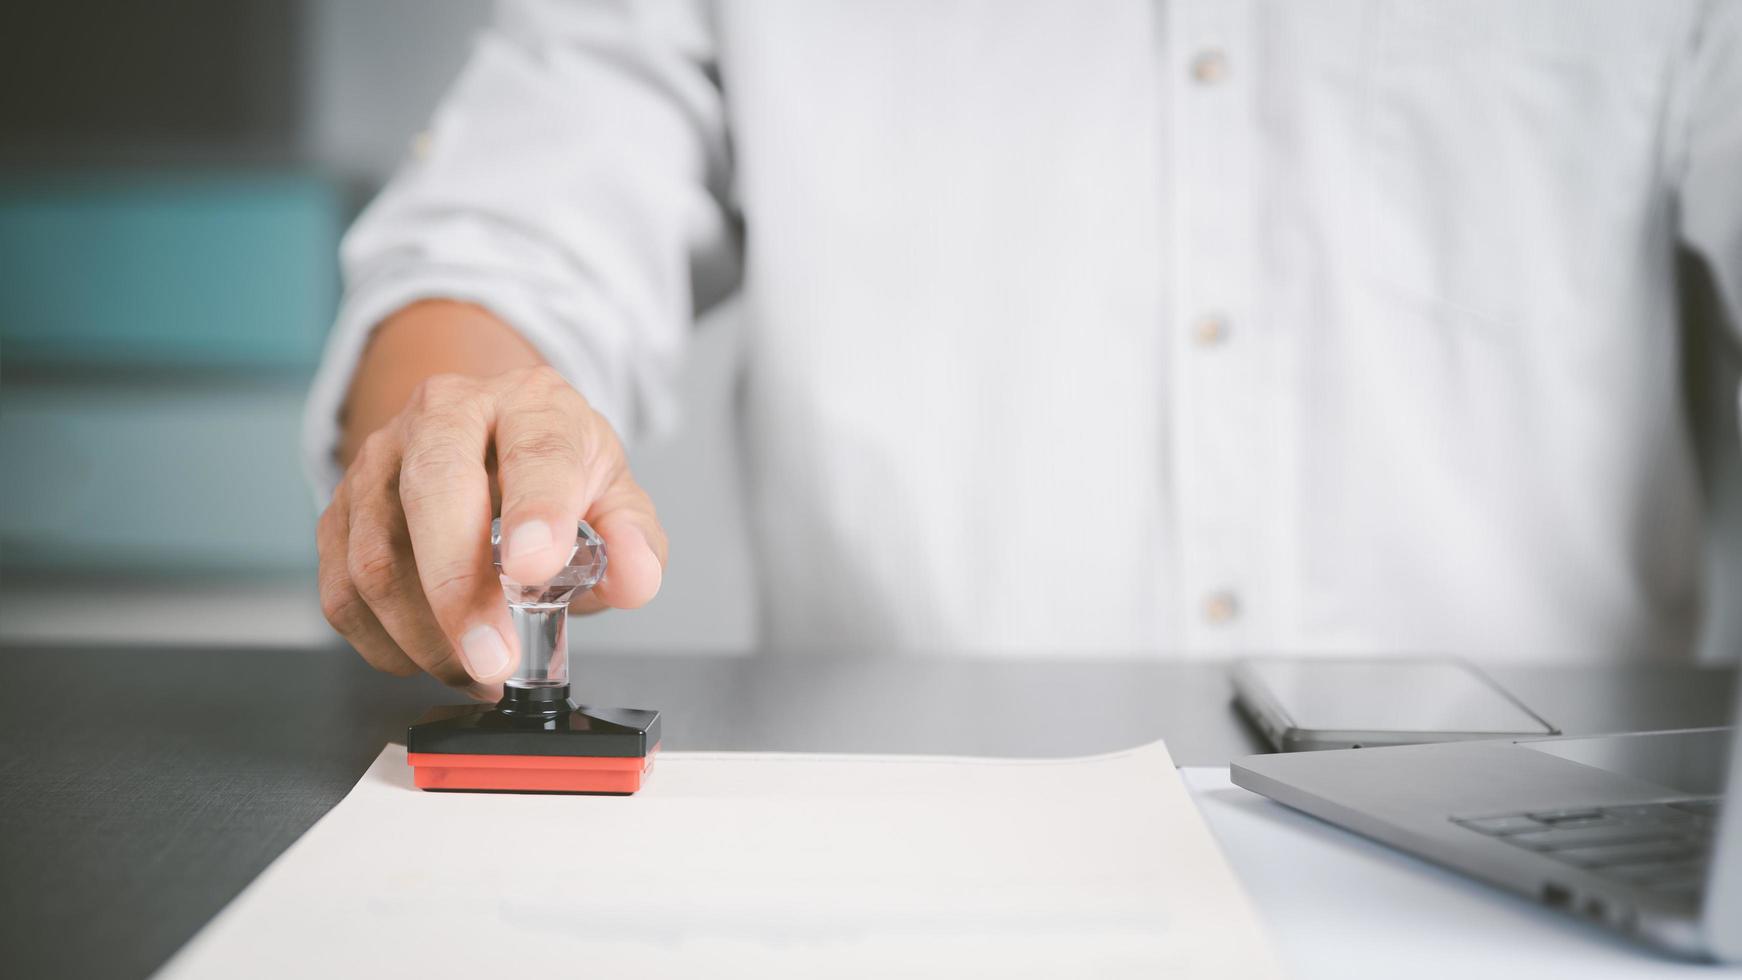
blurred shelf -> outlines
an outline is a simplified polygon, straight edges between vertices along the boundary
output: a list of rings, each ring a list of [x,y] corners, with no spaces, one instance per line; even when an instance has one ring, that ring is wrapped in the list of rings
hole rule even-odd
[[[297,447],[305,383],[300,380],[211,386],[6,382],[0,393],[0,547],[0,568],[11,574],[69,571],[151,575],[313,573],[316,502],[301,473]]]

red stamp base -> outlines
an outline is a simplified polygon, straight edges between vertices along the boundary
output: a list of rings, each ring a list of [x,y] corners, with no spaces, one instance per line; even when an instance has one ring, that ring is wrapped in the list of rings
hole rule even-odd
[[[645,757],[602,757],[409,753],[407,758],[414,771],[414,785],[423,790],[616,794],[632,794],[640,789],[660,747],[656,744]]]

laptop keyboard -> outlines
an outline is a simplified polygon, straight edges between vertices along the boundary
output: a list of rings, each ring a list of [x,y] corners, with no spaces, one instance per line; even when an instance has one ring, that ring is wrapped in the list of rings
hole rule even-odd
[[[1671,895],[1696,894],[1703,887],[1719,803],[1717,798],[1695,798],[1656,803],[1590,807],[1517,813],[1470,818],[1454,817],[1453,821],[1469,829],[1621,883]]]

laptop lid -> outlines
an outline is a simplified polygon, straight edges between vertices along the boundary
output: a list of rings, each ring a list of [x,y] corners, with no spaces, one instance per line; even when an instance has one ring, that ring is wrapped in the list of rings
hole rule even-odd
[[[1701,924],[1708,948],[1715,958],[1726,961],[1742,961],[1742,680],[1737,684],[1737,703],[1732,715],[1732,730],[1725,799],[1719,813],[1719,822],[1714,840],[1711,869],[1702,911]]]

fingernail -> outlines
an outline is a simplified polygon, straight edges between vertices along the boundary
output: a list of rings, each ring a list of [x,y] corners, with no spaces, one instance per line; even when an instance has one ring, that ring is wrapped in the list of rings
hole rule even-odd
[[[553,536],[550,526],[542,520],[531,520],[522,524],[511,533],[505,555],[505,559],[514,560],[545,551],[553,548]]]
[[[481,624],[474,627],[462,636],[460,653],[469,673],[476,679],[480,679],[497,675],[507,667],[510,657],[509,651],[500,633],[493,627],[487,624]]]

